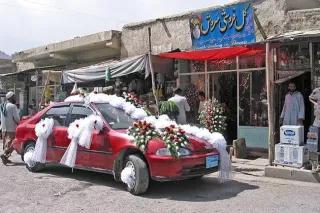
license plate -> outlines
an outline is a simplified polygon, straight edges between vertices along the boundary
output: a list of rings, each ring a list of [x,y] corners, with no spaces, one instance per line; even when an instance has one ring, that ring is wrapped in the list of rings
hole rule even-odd
[[[207,170],[208,168],[212,168],[218,166],[218,162],[219,160],[218,156],[210,156],[206,157],[206,166]]]

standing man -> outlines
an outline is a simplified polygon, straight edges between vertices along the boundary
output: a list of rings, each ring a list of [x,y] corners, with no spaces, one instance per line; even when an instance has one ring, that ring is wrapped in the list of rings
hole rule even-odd
[[[13,151],[12,143],[15,137],[15,134],[16,128],[20,120],[17,107],[14,102],[16,102],[14,93],[11,91],[6,94],[6,98],[7,100],[0,106],[0,110],[2,129],[3,138],[4,150],[4,154],[1,155],[1,159],[4,165],[5,165],[11,161],[8,159]]]
[[[182,90],[179,88],[178,88],[174,90],[174,97],[170,98],[169,101],[172,101],[176,103],[179,109],[179,114],[177,118],[177,123],[180,124],[186,124],[186,112],[188,112],[190,111],[190,107],[187,101],[186,97],[182,96]]]
[[[304,98],[302,94],[300,92],[296,91],[296,86],[294,82],[290,82],[289,85],[288,90],[289,90],[285,97],[285,101],[281,115],[280,120],[281,121],[283,125],[303,125],[303,122],[305,118],[305,109]]]

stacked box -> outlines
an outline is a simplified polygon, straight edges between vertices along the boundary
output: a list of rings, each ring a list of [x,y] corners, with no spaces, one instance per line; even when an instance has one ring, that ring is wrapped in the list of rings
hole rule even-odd
[[[280,129],[280,143],[283,144],[297,145],[300,146],[304,145],[304,127],[302,126],[290,126],[286,125],[288,126],[282,126]]]
[[[319,152],[320,150],[319,139],[320,133],[320,129],[319,127],[311,126],[309,129],[308,135],[307,138],[307,146],[309,151],[312,152]]]
[[[278,164],[290,166],[300,168],[308,161],[308,151],[306,147],[304,146],[289,145],[283,144],[277,144],[275,147],[275,164]]]
[[[278,164],[284,164],[285,147],[285,145],[281,144],[276,144],[275,147],[275,163]]]
[[[300,168],[308,161],[308,150],[306,146],[304,146],[304,127],[302,126],[282,126],[280,129],[280,144],[277,144],[275,148],[275,164],[287,165],[288,166]]]

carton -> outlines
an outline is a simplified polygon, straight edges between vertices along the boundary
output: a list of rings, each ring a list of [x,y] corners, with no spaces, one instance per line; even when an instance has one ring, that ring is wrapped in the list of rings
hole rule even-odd
[[[280,143],[283,144],[297,145],[299,146],[304,145],[304,127],[302,126],[282,126],[280,129]]]
[[[281,144],[276,144],[275,147],[275,163],[278,164],[284,164],[285,147],[285,145]]]
[[[287,165],[292,167],[301,168],[308,161],[309,155],[307,148],[305,146],[301,146],[282,144],[277,144],[275,147],[275,164]]]

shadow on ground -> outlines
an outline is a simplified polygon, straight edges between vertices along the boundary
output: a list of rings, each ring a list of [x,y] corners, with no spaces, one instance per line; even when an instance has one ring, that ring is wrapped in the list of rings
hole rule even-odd
[[[151,181],[148,192],[142,196],[149,199],[166,199],[180,201],[201,202],[205,202],[228,199],[236,196],[243,191],[258,189],[258,186],[233,180],[222,184],[220,184],[217,178],[211,177],[204,177],[200,179],[197,179],[173,182],[159,182]],[[77,180],[85,183],[91,186],[96,185],[100,185],[112,188],[118,191],[125,191],[126,189],[124,184],[115,182],[112,175],[79,170],[72,171],[70,168],[66,168],[51,166],[44,170],[37,178],[41,179],[60,178],[68,178]]]

